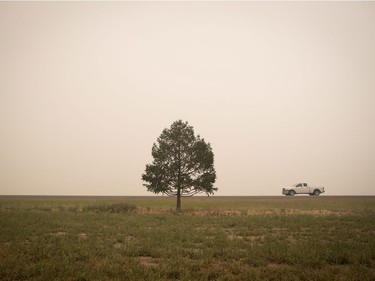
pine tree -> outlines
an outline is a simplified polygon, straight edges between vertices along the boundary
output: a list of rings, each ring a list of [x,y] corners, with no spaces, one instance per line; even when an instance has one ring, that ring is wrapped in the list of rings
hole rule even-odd
[[[177,212],[181,212],[181,197],[189,197],[201,193],[212,194],[218,189],[213,186],[216,179],[216,173],[214,167],[214,155],[210,143],[206,143],[199,135],[195,136],[193,127],[186,122],[179,120],[173,123],[169,129],[164,129],[162,133],[153,145],[152,149],[153,163],[146,165],[145,173],[142,176],[142,180],[146,182],[147,190],[157,194],[161,193],[169,196],[173,196],[177,197],[177,204],[176,208]]]

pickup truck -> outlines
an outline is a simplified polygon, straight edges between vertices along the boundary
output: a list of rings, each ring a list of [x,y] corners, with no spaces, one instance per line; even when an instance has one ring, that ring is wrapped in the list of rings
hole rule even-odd
[[[310,196],[315,195],[315,196],[319,196],[320,194],[325,192],[324,187],[316,187],[310,186],[306,183],[298,183],[288,187],[286,187],[282,189],[282,194],[283,194],[287,196],[293,196],[296,194],[309,194]]]

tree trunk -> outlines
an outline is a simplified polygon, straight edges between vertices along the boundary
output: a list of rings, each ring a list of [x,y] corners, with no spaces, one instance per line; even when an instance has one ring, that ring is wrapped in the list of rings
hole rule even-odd
[[[176,212],[179,213],[181,212],[181,143],[179,140],[178,147],[178,171],[177,194],[177,201]]]
[[[179,213],[181,212],[181,199],[180,190],[178,190],[177,197],[177,201],[176,212]]]

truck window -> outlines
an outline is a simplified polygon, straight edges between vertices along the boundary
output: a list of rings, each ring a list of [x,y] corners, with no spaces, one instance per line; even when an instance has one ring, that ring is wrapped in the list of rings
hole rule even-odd
[[[301,182],[299,185],[298,183],[296,187],[302,187],[302,186]]]
[[[307,183],[303,183],[303,186],[306,187],[307,187]]]

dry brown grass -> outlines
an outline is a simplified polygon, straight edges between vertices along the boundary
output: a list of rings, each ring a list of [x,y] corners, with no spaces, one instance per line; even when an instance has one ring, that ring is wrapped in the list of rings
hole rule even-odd
[[[199,217],[216,216],[222,217],[229,216],[276,216],[274,215],[283,216],[305,215],[314,216],[335,216],[339,217],[346,216],[354,216],[357,214],[351,210],[338,210],[318,209],[314,210],[288,209],[271,209],[261,210],[247,209],[245,210],[188,210],[181,212],[185,216],[197,216]],[[175,214],[175,211],[170,209],[159,209],[141,208],[137,208],[136,213],[140,214],[149,215],[154,215]]]

